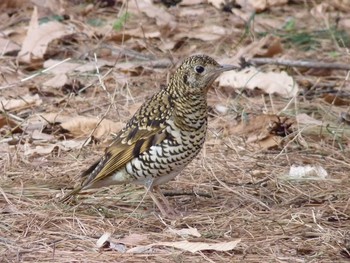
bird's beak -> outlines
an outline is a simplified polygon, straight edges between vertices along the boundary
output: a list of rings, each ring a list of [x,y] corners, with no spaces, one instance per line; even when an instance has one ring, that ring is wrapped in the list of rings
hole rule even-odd
[[[224,64],[225,65],[221,65],[218,69],[219,72],[229,71],[232,70],[236,70],[240,68],[240,67],[232,65]]]

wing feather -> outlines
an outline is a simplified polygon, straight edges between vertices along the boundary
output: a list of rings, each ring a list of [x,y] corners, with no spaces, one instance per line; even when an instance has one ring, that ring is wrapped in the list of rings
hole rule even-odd
[[[77,187],[71,192],[61,199],[64,200],[68,200],[70,196],[77,194],[80,190],[92,187],[96,183],[112,175],[117,171],[125,167],[126,164],[144,152],[150,149],[153,145],[157,145],[170,136],[166,131],[166,126],[165,122],[171,117],[173,108],[169,96],[165,91],[162,91],[152,97],[148,102],[144,103],[126,125],[124,129],[120,131],[113,143],[107,148],[104,155],[99,161],[95,163],[82,174],[84,179],[81,185]]]

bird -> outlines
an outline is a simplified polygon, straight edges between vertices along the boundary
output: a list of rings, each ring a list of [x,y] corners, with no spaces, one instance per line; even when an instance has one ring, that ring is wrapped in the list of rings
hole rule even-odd
[[[207,100],[207,92],[217,77],[223,72],[239,68],[232,65],[222,65],[208,55],[193,55],[184,59],[169,80],[168,84],[143,103],[133,116],[116,136],[113,141],[106,149],[104,155],[81,174],[82,183],[61,198],[61,202],[67,202],[73,196],[83,190],[121,184],[133,183],[139,185],[143,185],[164,217],[175,213],[172,207],[160,190],[159,186],[168,182],[178,175],[199,153],[205,141],[208,121]],[[156,196],[155,192],[160,196],[163,205]]]

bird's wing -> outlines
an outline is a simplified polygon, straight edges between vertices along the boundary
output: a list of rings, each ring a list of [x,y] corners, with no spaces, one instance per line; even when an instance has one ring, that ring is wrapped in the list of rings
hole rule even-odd
[[[125,128],[120,131],[112,144],[107,148],[103,157],[84,172],[82,174],[83,180],[82,184],[77,187],[67,194],[61,199],[61,203],[70,199],[70,197],[78,193],[82,190],[88,188],[112,175],[117,171],[123,168],[130,161],[144,152],[148,150],[151,146],[159,144],[165,139],[172,139],[172,137],[166,130],[166,122],[172,115],[173,106],[169,95],[163,90],[152,97],[149,101],[145,102],[129,121],[126,125]]]
[[[168,96],[161,93],[154,96],[137,111],[133,117],[127,124],[125,128],[119,132],[114,142],[107,148],[103,157],[86,171],[81,175],[85,178],[81,185],[84,189],[87,185],[92,185],[112,175],[117,171],[123,168],[131,160],[147,150],[152,146],[161,143],[166,138],[170,139],[170,135],[166,131],[165,126],[166,128],[165,122],[170,118],[172,110]]]

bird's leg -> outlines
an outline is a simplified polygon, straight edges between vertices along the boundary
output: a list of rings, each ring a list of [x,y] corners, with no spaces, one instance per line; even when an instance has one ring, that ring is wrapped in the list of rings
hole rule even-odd
[[[162,214],[164,216],[168,217],[169,215],[166,210],[158,199],[154,194],[152,191],[150,191],[145,185],[146,190],[151,197],[154,202],[155,203]]]
[[[175,210],[172,207],[168,200],[164,195],[160,189],[160,187],[158,186],[154,186],[153,189],[154,192],[158,193],[158,194],[165,205],[168,213],[173,214],[171,215],[175,215],[177,214]]]
[[[163,216],[168,217],[173,217],[177,214],[176,213],[172,208],[169,202],[165,196],[163,195],[158,186],[153,186],[153,182],[154,182],[153,178],[147,178],[144,185],[147,194],[148,193],[151,197],[152,199],[159,209]],[[158,199],[153,192],[157,192],[159,195],[164,204],[165,204],[166,208],[165,209],[163,205]]]

